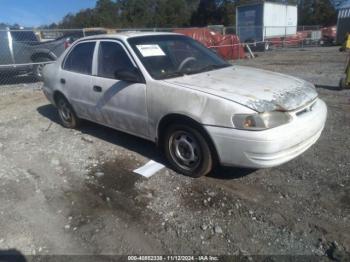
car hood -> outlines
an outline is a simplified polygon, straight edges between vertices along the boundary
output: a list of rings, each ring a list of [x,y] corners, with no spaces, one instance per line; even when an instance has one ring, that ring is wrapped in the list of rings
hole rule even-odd
[[[180,86],[189,88],[204,92],[230,100],[248,107],[258,112],[265,112],[277,110],[288,111],[294,110],[303,106],[317,97],[317,92],[312,84],[303,80],[290,76],[264,70],[242,66],[233,66],[225,68],[202,73],[169,79],[165,80],[166,82]]]

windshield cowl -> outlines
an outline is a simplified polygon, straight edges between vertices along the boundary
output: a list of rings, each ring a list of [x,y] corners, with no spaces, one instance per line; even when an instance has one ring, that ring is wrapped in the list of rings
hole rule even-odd
[[[164,75],[164,77],[160,79],[163,79],[161,80],[169,79],[186,76],[187,75],[194,75],[202,73],[209,72],[225,68],[232,66],[231,64],[226,64],[228,65],[218,66],[208,66],[199,70],[191,71],[179,72],[175,72]]]

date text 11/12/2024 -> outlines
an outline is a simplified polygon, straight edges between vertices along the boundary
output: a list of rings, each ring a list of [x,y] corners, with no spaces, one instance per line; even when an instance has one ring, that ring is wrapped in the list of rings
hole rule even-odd
[[[219,261],[219,257],[217,256],[208,256],[204,255],[198,256],[184,256],[168,255],[170,256],[164,255],[166,256],[160,255],[156,255],[158,256],[128,256],[128,261]]]

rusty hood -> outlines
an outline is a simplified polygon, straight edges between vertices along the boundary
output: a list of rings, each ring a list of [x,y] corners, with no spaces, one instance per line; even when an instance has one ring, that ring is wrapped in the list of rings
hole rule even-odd
[[[301,107],[314,99],[318,96],[314,86],[310,83],[294,77],[282,74],[254,68],[242,66],[234,66],[226,68],[192,75],[187,75],[180,77],[165,80],[166,82],[180,86],[193,89],[215,95],[230,100],[248,107],[258,112],[265,112],[277,110],[291,111]]]

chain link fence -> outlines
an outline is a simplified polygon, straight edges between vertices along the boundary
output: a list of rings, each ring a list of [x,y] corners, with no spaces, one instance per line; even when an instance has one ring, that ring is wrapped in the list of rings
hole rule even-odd
[[[0,29],[0,85],[12,84],[17,79],[24,76],[29,81],[40,81],[42,76],[42,69],[45,64],[54,62],[75,40],[86,36],[102,34],[110,34],[127,31],[160,32],[174,32],[183,33],[196,39],[208,47],[216,50],[218,54],[229,60],[249,58],[254,57],[254,52],[291,48],[300,48],[326,45],[325,41],[334,38],[335,40],[335,34],[334,30],[326,30],[317,26],[281,27],[234,27],[211,26],[204,28],[150,28],[116,29],[93,28],[83,29]]]

